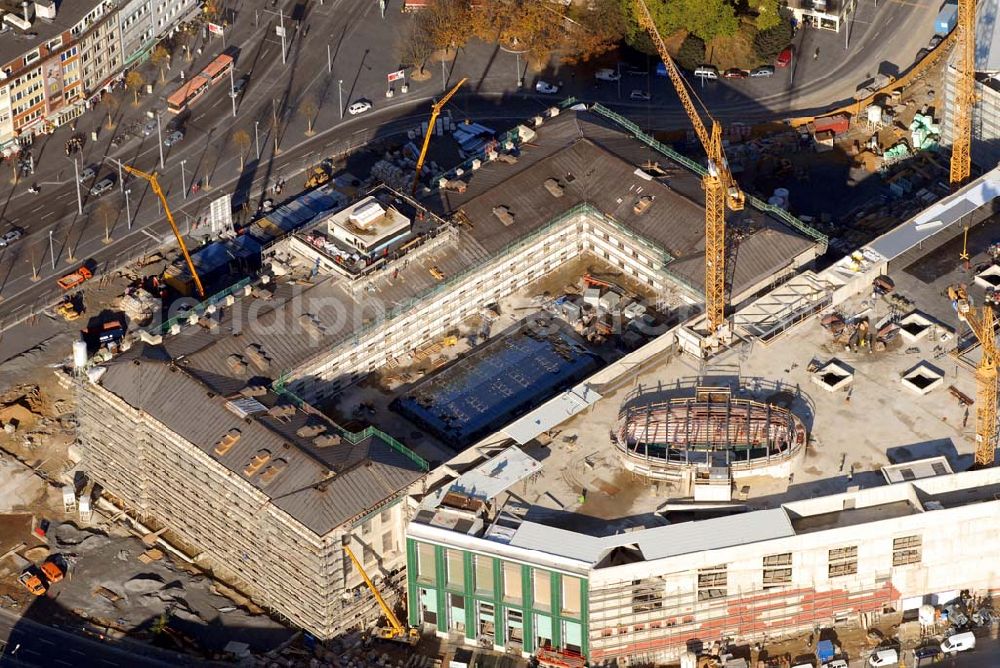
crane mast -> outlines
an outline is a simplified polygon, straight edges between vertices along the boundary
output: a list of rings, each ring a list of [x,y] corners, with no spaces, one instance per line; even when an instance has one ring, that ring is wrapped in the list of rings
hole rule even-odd
[[[953,143],[950,164],[950,183],[954,186],[962,185],[969,177],[971,172],[972,112],[976,100],[975,89],[975,34],[976,4],[975,0],[958,0],[958,20],[956,28],[958,35],[958,60],[953,121]]]
[[[976,411],[976,441],[975,464],[980,467],[993,465],[995,455],[997,432],[997,368],[998,354],[995,335],[996,318],[991,306],[974,308],[966,304],[960,304],[959,312],[981,344],[982,350],[981,360],[975,371],[977,386]]]
[[[635,0],[638,22],[646,30],[662,60],[681,103],[708,158],[708,172],[701,181],[705,192],[705,283],[706,313],[710,332],[715,333],[724,322],[726,301],[725,288],[725,208],[738,212],[744,208],[745,196],[731,173],[722,143],[722,128],[716,120],[706,113],[711,127],[707,127],[692,99],[684,79],[669,53],[644,0]]]

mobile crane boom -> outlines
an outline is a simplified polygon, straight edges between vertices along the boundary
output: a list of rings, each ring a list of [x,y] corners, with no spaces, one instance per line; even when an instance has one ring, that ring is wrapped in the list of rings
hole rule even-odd
[[[456,94],[459,89],[468,79],[463,77],[459,82],[440,99],[432,105],[432,111],[421,149],[416,164],[416,169],[413,184],[411,189],[411,193],[415,193],[419,182],[421,172],[429,145],[430,138],[433,132],[436,121],[445,104]]]
[[[744,208],[745,196],[731,173],[722,143],[722,129],[718,122],[705,112],[711,126],[707,128],[687,89],[686,83],[669,53],[644,0],[635,0],[638,23],[647,31],[661,58],[682,105],[708,158],[708,172],[702,179],[705,192],[706,232],[706,311],[710,331],[714,333],[724,322],[726,297],[725,288],[725,207],[736,212]]]
[[[173,217],[164,193],[158,182],[156,173],[147,173],[129,165],[121,164],[124,170],[133,175],[144,179],[149,182],[153,192],[160,200],[170,226],[174,234],[192,277],[199,297],[204,298],[205,292],[200,279],[179,229]]]
[[[406,642],[412,645],[419,641],[419,631],[414,628],[407,629],[400,621],[380,593],[349,546],[350,536],[346,534],[343,539],[342,547],[367,586],[374,596],[390,627],[379,629],[379,636],[385,639]]]

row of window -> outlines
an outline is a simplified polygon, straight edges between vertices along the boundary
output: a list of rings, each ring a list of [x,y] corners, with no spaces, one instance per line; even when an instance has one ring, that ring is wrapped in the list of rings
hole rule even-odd
[[[697,597],[700,601],[727,597],[727,566],[722,564],[699,569],[697,576]],[[763,585],[765,589],[789,585],[792,581],[792,553],[784,553],[765,556],[762,563],[763,575]],[[847,546],[828,550],[828,577],[832,578],[857,574],[858,546]],[[892,552],[892,566],[896,567],[920,563],[922,556],[922,537],[917,535],[894,538]]]
[[[483,555],[473,555],[472,560],[473,591],[477,594],[492,597],[496,590],[495,573],[495,562],[500,561],[501,594],[503,602],[514,605],[523,605],[525,598],[522,564],[500,560]],[[550,610],[552,606],[552,589],[555,578],[560,578],[561,599],[559,605],[562,615],[579,616],[581,612],[581,580],[576,577],[532,568],[530,574],[530,584],[532,591],[532,608],[540,610]],[[457,549],[444,549],[445,586],[449,589],[465,592],[465,552]],[[434,584],[436,580],[436,551],[434,545],[417,542],[417,582]]]

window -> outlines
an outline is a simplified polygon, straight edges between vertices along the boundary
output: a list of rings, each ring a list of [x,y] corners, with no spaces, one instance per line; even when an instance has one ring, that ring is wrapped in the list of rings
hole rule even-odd
[[[654,581],[644,580],[638,580],[632,581],[633,590],[632,599],[632,603],[633,613],[648,612],[662,608],[663,602],[663,585],[662,580],[658,579]]]
[[[579,616],[581,612],[581,580],[576,577],[566,575],[562,575],[562,595],[561,612],[568,615]]]
[[[765,589],[775,587],[787,585],[791,583],[792,572],[791,565],[791,553],[781,553],[783,554],[770,555],[763,557],[763,585]]]
[[[857,573],[857,546],[852,546],[843,548],[831,549],[828,554],[828,577],[834,577],[849,575],[853,575]]]
[[[534,607],[543,610],[549,610],[551,607],[551,573],[543,570],[533,569],[532,574],[533,599]]]
[[[392,512],[392,507],[383,510],[380,514],[380,521],[383,525],[387,524],[391,522]]]
[[[395,547],[393,537],[393,533],[391,530],[383,534],[382,539],[382,551],[383,555],[389,554],[395,551]]]
[[[895,538],[893,544],[893,557],[892,566],[898,566],[920,563],[922,551],[922,538],[918,535]]]
[[[509,609],[506,611],[507,621],[507,638],[510,643],[523,644],[523,613],[519,610]]]
[[[521,603],[523,599],[522,582],[522,570],[520,564],[508,563],[503,563],[503,596],[505,601],[511,603]]]
[[[417,543],[417,566],[418,580],[422,582],[434,583],[436,581],[435,564],[435,549],[433,545],[422,543]]]
[[[446,560],[446,583],[448,587],[460,589],[464,589],[464,555],[463,551],[452,549],[445,550]]]
[[[373,549],[368,545],[363,545],[363,560],[366,565],[375,563],[375,554]]]
[[[698,581],[697,585],[699,601],[716,599],[726,597],[727,593],[727,572],[725,564],[704,568],[698,570]]]
[[[365,521],[362,525],[362,535],[367,536],[371,534],[372,527],[370,521]]]
[[[483,594],[492,595],[494,590],[494,559],[480,555],[474,555],[474,574],[475,580],[474,585],[476,593]]]

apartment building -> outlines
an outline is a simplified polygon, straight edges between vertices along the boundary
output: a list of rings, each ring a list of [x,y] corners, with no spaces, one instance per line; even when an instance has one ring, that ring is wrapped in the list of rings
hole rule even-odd
[[[0,0],[0,151],[9,154],[30,137],[69,122],[99,101],[101,93],[123,76],[125,68],[142,60],[157,41],[170,34],[184,18],[191,16],[198,6],[197,0],[107,0],[56,3],[52,0],[37,0],[25,6],[12,0]]]

